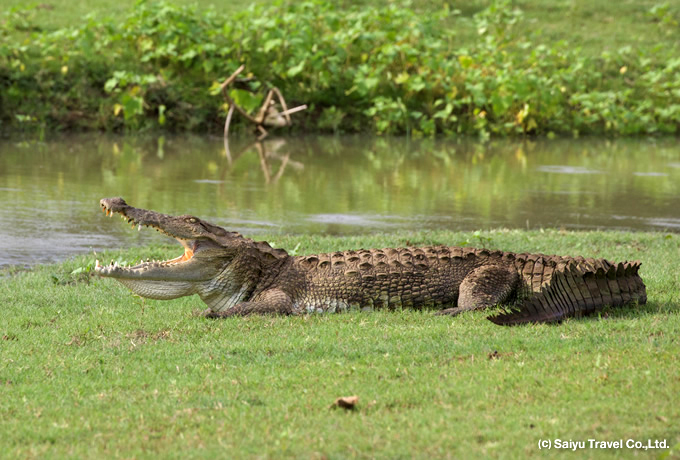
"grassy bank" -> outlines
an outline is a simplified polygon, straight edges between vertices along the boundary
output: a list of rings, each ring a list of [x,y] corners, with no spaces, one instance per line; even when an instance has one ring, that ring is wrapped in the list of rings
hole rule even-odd
[[[303,253],[350,248],[438,243],[480,245],[507,250],[592,256],[620,260],[640,259],[650,302],[642,307],[606,312],[600,317],[566,321],[562,324],[506,328],[492,325],[481,311],[451,319],[435,317],[428,312],[381,312],[285,318],[257,317],[212,321],[191,316],[204,305],[195,297],[168,301],[141,301],[116,282],[87,277],[92,255],[0,278],[2,304],[0,377],[0,456],[29,458],[46,457],[199,458],[218,455],[233,458],[334,458],[357,457],[398,458],[454,458],[468,453],[514,458],[555,456],[555,451],[538,451],[539,439],[667,441],[678,453],[680,438],[678,333],[680,329],[680,288],[677,277],[678,237],[656,233],[495,231],[476,233],[427,232],[345,238],[270,236],[271,243]],[[164,258],[178,254],[179,246],[134,249],[98,255],[102,259]],[[586,450],[579,457],[657,456],[668,451]],[[336,397],[356,394],[360,399],[356,412],[328,409]]]
[[[97,129],[138,131],[147,129],[220,131],[227,108],[216,85],[242,63],[265,84],[279,87],[291,103],[307,103],[310,109],[296,116],[298,129],[305,131],[403,133],[419,136],[471,134],[486,138],[492,135],[676,134],[680,131],[679,10],[673,5],[656,2],[630,2],[598,10],[598,2],[478,2],[466,3],[426,1],[381,4],[345,2],[265,2],[246,9],[213,10],[203,0],[198,8],[142,0],[124,12],[125,1],[103,14],[104,0],[94,8],[95,15],[77,26],[62,26],[76,12],[71,5],[51,21],[42,9],[7,11],[0,27],[0,120],[5,130]],[[234,89],[231,97],[251,111],[263,101],[262,87],[252,87],[256,94]]]
[[[541,31],[541,43],[551,47],[561,41],[567,41],[572,46],[580,49],[588,56],[597,57],[604,51],[614,51],[625,46],[639,47],[647,49],[659,46],[672,46],[680,33],[675,28],[680,17],[680,8],[672,2],[657,0],[622,0],[615,4],[607,0],[573,0],[566,2],[551,0],[514,0],[511,5],[523,11],[518,24],[518,28],[532,32]],[[139,0],[89,0],[85,9],[83,3],[64,0],[55,0],[27,5],[26,0],[2,0],[6,12],[15,17],[14,26],[9,32],[19,41],[30,37],[31,32],[54,32],[82,21],[85,16],[100,21],[109,18],[116,21],[124,21]],[[444,4],[460,13],[450,18],[450,27],[455,28],[460,44],[466,46],[477,40],[478,34],[474,27],[473,17],[489,5],[491,0],[412,0],[409,5],[415,10],[427,14],[441,9]],[[268,6],[276,0],[255,0],[227,2],[217,2],[213,0],[174,0],[173,4],[180,6],[196,6],[203,11],[214,8],[227,17],[254,5]],[[370,4],[384,6],[390,2],[384,1],[378,2],[362,0],[335,0],[331,2],[344,7]]]

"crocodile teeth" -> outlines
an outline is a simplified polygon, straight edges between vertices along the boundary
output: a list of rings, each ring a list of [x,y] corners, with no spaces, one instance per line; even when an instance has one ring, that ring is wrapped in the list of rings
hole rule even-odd
[[[96,259],[96,263],[95,268],[99,268],[101,267],[100,263],[98,259]]]
[[[137,228],[139,232],[140,231],[141,231],[142,226],[140,223]]]

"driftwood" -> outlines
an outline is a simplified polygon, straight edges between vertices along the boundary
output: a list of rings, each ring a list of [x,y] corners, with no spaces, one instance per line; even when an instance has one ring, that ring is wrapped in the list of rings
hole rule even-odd
[[[225,140],[228,137],[230,124],[234,110],[238,111],[244,118],[255,125],[256,129],[259,133],[258,139],[262,140],[269,134],[265,127],[279,127],[290,126],[292,122],[290,114],[306,109],[307,105],[303,105],[289,109],[288,110],[284,97],[278,88],[272,87],[267,93],[264,103],[255,116],[251,115],[233,101],[228,92],[228,86],[232,84],[240,73],[246,68],[242,65],[220,85],[222,93],[229,106],[229,108],[225,122],[224,133]],[[282,110],[278,110],[276,101],[274,99],[275,95]]]

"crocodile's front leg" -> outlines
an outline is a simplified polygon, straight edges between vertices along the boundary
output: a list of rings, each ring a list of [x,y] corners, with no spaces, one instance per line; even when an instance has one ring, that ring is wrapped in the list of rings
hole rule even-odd
[[[208,309],[203,315],[208,318],[221,318],[233,316],[245,316],[253,314],[269,314],[288,315],[292,313],[293,308],[293,304],[289,295],[279,289],[270,289],[263,292],[254,297],[251,301],[241,302],[226,310],[216,312]]]
[[[509,268],[497,265],[489,265],[476,268],[465,277],[460,286],[457,307],[443,310],[436,313],[438,315],[455,315],[464,311],[483,309],[503,303],[510,299],[515,293],[520,284],[520,278],[516,271]]]

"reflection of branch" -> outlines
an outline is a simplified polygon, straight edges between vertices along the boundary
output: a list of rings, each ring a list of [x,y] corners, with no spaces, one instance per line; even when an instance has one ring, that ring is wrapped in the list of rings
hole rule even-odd
[[[286,145],[286,141],[283,139],[273,139],[264,142],[265,152],[266,158],[275,159],[284,162],[289,166],[297,170],[301,170],[304,169],[304,164],[300,162],[290,159],[290,152],[282,155],[278,151]]]
[[[229,111],[225,122],[224,137],[228,137],[232,114],[234,109],[256,126],[257,131],[260,133],[258,140],[264,139],[269,133],[264,126],[273,127],[291,126],[292,122],[290,114],[306,109],[307,105],[302,105],[288,110],[284,97],[278,88],[273,87],[268,91],[263,104],[254,118],[239,106],[235,102],[228,94],[227,87],[233,83],[238,75],[246,68],[242,65],[220,85],[221,92],[229,105]],[[276,104],[272,99],[276,96],[282,108],[281,112],[277,111]],[[228,145],[225,144],[225,151],[228,151]]]
[[[227,159],[229,167],[231,168],[233,162],[230,149],[229,146],[228,137],[225,136],[223,139],[225,156]]]
[[[290,155],[290,153],[287,153],[282,160],[281,164],[278,171],[273,180],[274,183],[278,182],[278,181],[282,175],[288,163]]]
[[[230,105],[226,120],[225,119],[224,135],[225,140],[228,136],[230,124],[234,109],[234,105]],[[227,149],[228,151],[228,146]]]
[[[268,185],[270,182],[270,175],[269,166],[267,162],[262,142],[255,142],[254,145],[258,154],[260,161],[261,168],[265,177],[265,181]]]
[[[224,140],[225,156],[227,160],[229,168],[225,169],[224,171],[231,169],[234,163],[240,158],[242,154],[246,152],[253,147],[254,143],[246,144],[246,146],[238,149],[234,155],[232,155],[228,138],[225,137]],[[224,180],[224,175],[222,175],[220,180]]]
[[[257,129],[262,133],[258,136],[258,141],[260,141],[264,139],[268,134],[268,133],[264,128],[262,125],[257,125]]]
[[[225,147],[225,155],[229,161],[229,170],[235,160],[245,152],[253,148],[256,150],[260,161],[260,165],[266,184],[276,183],[283,175],[287,167],[291,167],[297,170],[304,169],[304,164],[295,160],[291,160],[289,152],[281,154],[278,151],[287,144],[284,139],[276,139],[268,142],[256,141],[248,145],[244,148],[239,149],[237,154],[232,158],[227,137],[224,141]],[[281,161],[281,163],[276,173],[272,175],[271,167],[270,163],[272,159]]]

